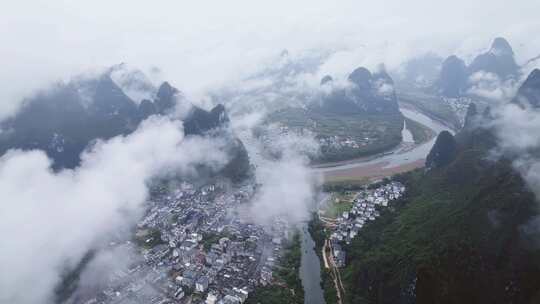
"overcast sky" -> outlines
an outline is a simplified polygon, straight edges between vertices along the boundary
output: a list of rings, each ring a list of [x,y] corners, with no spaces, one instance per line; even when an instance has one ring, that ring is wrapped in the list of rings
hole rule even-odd
[[[519,63],[540,54],[539,18],[540,0],[460,0],[446,1],[422,0],[350,1],[289,0],[257,1],[182,1],[94,0],[90,1],[44,0],[18,0],[5,2],[0,8],[0,120],[15,111],[22,98],[54,81],[122,62],[147,70],[156,66],[162,73],[156,77],[169,81],[190,97],[199,98],[210,90],[230,83],[241,84],[238,80],[262,68],[285,48],[293,57],[309,50],[330,50],[334,52],[320,73],[347,73],[361,65],[372,67],[383,61],[391,69],[415,55],[434,51],[444,56],[455,53],[467,59],[488,47],[494,36],[505,36],[513,46]],[[202,139],[184,141],[175,121],[148,121],[135,133],[125,138],[111,139],[86,154],[81,168],[56,174],[49,170],[50,161],[40,152],[14,152],[0,159],[0,197],[9,204],[0,204],[0,231],[12,231],[16,225],[20,233],[4,240],[9,246],[0,247],[0,269],[8,271],[0,279],[0,300],[16,299],[18,303],[37,303],[50,296],[59,279],[58,268],[66,259],[76,262],[106,230],[117,228],[118,208],[129,202],[129,207],[138,212],[147,195],[146,182],[167,165],[186,169],[197,163],[211,161],[222,164],[226,161],[215,142]],[[313,189],[304,159],[292,152],[281,163],[263,162],[256,176],[264,185],[254,205],[272,215],[281,210],[270,203],[278,201],[288,204],[299,203],[290,209],[298,219],[306,215],[305,204],[312,199]],[[300,140],[292,139],[283,145],[288,147]],[[277,176],[275,172],[285,173],[290,180]],[[246,119],[234,124],[252,124]],[[538,130],[525,125],[522,130]],[[32,285],[32,293],[25,289],[28,284]],[[533,137],[532,144],[537,145],[540,141]],[[36,247],[43,251],[35,256]],[[125,167],[133,170],[126,175]],[[295,190],[294,195],[284,190]]]
[[[432,49],[444,55],[455,52],[466,55],[477,52],[488,45],[493,37],[502,35],[508,38],[518,53],[518,59],[524,59],[540,53],[539,21],[540,1],[475,0],[435,1],[430,0],[338,1],[299,0],[295,1],[180,1],[97,0],[93,1],[41,0],[19,0],[5,3],[0,11],[0,116],[14,109],[15,100],[50,81],[67,77],[84,70],[125,62],[144,69],[154,66],[161,68],[164,77],[190,95],[199,96],[208,89],[238,78],[258,68],[268,58],[287,48],[293,54],[309,49],[329,49],[345,51],[338,61],[339,67],[374,61],[384,61],[391,67],[414,54]]]

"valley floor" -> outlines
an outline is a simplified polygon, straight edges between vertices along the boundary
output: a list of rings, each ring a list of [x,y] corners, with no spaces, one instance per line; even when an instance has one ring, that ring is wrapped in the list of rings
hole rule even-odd
[[[325,164],[313,167],[313,171],[322,174],[326,184],[330,186],[349,184],[357,185],[364,184],[381,179],[385,177],[400,173],[407,172],[424,166],[425,158],[433,145],[437,134],[444,130],[453,131],[447,125],[431,118],[410,105],[402,106],[401,110],[407,120],[407,127],[413,134],[414,142],[403,142],[395,148],[383,153],[368,157],[358,158],[352,160]]]

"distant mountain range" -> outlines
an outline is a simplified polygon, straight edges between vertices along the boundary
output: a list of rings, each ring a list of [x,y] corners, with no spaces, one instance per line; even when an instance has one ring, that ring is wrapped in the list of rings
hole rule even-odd
[[[185,103],[191,109],[184,119],[184,131],[187,136],[193,135],[230,136],[232,159],[243,163],[236,172],[228,168],[230,177],[241,178],[249,166],[247,153],[242,143],[232,135],[228,124],[229,120],[223,106],[219,105],[208,111],[192,105],[183,97],[180,91],[165,81],[156,89],[139,70],[127,70],[120,64],[96,76],[77,77],[67,83],[61,83],[26,100],[17,115],[2,122],[1,127],[3,131],[0,135],[0,154],[4,154],[7,150],[16,148],[24,150],[37,149],[43,150],[53,161],[53,169],[73,168],[79,165],[81,152],[96,139],[107,139],[120,135],[125,135],[134,131],[142,121],[152,115],[165,115],[174,111],[177,103]],[[131,98],[144,98],[144,100],[135,100]]]
[[[310,93],[305,95],[302,104],[291,103],[288,107],[284,107],[269,113],[264,123],[269,124],[278,123],[288,131],[312,134],[319,144],[319,153],[310,156],[313,163],[318,163],[342,161],[375,154],[387,151],[401,144],[404,118],[399,108],[393,80],[382,67],[373,73],[364,67],[360,67],[352,71],[345,80],[341,79],[336,80],[330,75],[325,75],[320,81],[319,88],[309,87]]]
[[[538,219],[540,215],[536,198],[520,174],[512,167],[513,156],[509,155],[493,159],[492,151],[498,146],[497,137],[492,129],[475,127],[474,121],[493,119],[488,109],[480,114],[472,104],[468,112],[465,126],[455,137],[445,132],[440,134],[426,162],[430,170],[421,169],[396,177],[407,186],[406,198],[395,202],[391,210],[384,211],[379,219],[367,225],[346,249],[348,254],[348,266],[342,272],[343,283],[346,288],[344,303],[439,303],[443,304],[462,303],[540,303],[540,257],[538,243]],[[532,106],[538,107],[537,98],[540,91],[539,70],[534,70],[521,87],[514,102],[522,103],[525,97]]]
[[[443,62],[438,80],[435,84],[435,88],[441,95],[449,97],[458,97],[466,94],[471,85],[469,81],[471,76],[477,73],[490,73],[497,76],[502,82],[510,79],[517,80],[520,75],[520,68],[515,60],[513,50],[508,41],[500,37],[494,40],[489,50],[479,55],[467,66],[463,60],[454,55],[450,56]]]
[[[374,73],[363,67],[359,67],[352,72],[348,77],[348,81],[350,85],[343,87],[333,86],[333,79],[329,74],[321,79],[321,86],[329,87],[329,93],[322,96],[320,100],[316,100],[310,104],[309,108],[314,111],[319,112],[325,112],[335,114],[357,114],[361,113],[374,114],[394,114],[399,113],[399,108],[392,78],[386,72],[383,68]]]
[[[453,161],[457,152],[457,144],[454,137],[451,133],[447,131],[442,131],[438,136],[430,152],[427,156],[425,166],[430,169],[442,167],[448,164]]]
[[[429,87],[439,76],[442,63],[445,59],[434,53],[428,52],[428,53],[415,57],[407,61],[399,68],[399,72],[395,75],[397,80],[406,84],[419,87]]]
[[[450,98],[455,98],[464,97],[470,95],[471,89],[481,81],[497,81],[501,83],[519,80],[522,75],[521,66],[516,63],[514,51],[508,41],[501,37],[494,39],[489,49],[478,55],[468,64],[461,58],[455,55],[452,55],[444,59],[433,53],[428,53],[414,58],[403,64],[395,75],[400,87],[421,89],[427,93]],[[537,59],[534,58],[525,63],[525,65]]]
[[[514,103],[522,105],[522,106],[529,105],[535,108],[540,108],[540,70],[535,68],[529,75],[526,80],[521,86],[518,91],[516,96],[513,101]]]

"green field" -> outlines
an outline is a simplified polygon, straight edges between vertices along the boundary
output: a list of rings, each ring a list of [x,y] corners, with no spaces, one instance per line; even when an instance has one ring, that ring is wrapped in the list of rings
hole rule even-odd
[[[336,218],[343,214],[343,212],[350,211],[353,205],[353,201],[355,196],[355,192],[348,192],[340,193],[336,192],[333,193],[329,203],[323,214],[326,217],[332,218]]]
[[[315,163],[333,162],[347,160],[379,153],[389,150],[397,146],[401,141],[401,132],[403,125],[403,116],[400,114],[384,114],[379,115],[359,114],[352,114],[348,115],[323,113],[311,111],[299,108],[288,108],[270,114],[266,123],[278,123],[292,130],[308,130],[314,133],[318,141],[336,138],[349,139],[358,145],[356,146],[336,146],[321,144],[321,155],[311,161]]]
[[[420,144],[428,141],[437,135],[434,131],[422,124],[410,119],[406,118],[405,119],[407,124],[407,128],[412,134],[415,144]]]

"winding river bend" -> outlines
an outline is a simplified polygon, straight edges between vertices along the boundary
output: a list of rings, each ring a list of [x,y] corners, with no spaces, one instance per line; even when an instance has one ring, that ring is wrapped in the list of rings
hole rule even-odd
[[[412,137],[411,132],[407,130],[405,124],[403,132],[403,141],[402,145],[391,152],[365,159],[354,160],[343,164],[332,166],[313,168],[314,172],[323,174],[325,178],[334,176],[345,177],[349,177],[362,176],[367,178],[382,177],[424,166],[424,161],[427,155],[435,143],[436,137],[420,145],[411,146]],[[300,275],[305,293],[305,304],[325,304],[324,295],[321,286],[321,267],[319,258],[314,249],[315,244],[307,228],[307,224],[302,225],[302,257],[300,271]],[[438,134],[442,131],[446,130],[454,133],[452,129],[438,121],[434,120],[414,109],[410,108],[401,107],[400,110],[405,117],[420,123],[429,128]]]
[[[382,177],[409,170],[423,166],[425,158],[431,149],[436,139],[436,137],[422,144],[411,147],[409,142],[408,148],[403,148],[408,145],[403,144],[392,151],[377,156],[355,160],[340,164],[331,166],[312,168],[314,172],[322,173],[325,178],[340,177],[346,178],[355,177],[363,177],[367,178]],[[410,108],[401,107],[400,110],[405,117],[420,123],[434,131],[437,134],[444,130],[454,133],[452,129],[438,121],[434,120],[418,111],[414,109]],[[404,143],[410,140],[407,130],[404,130]]]

